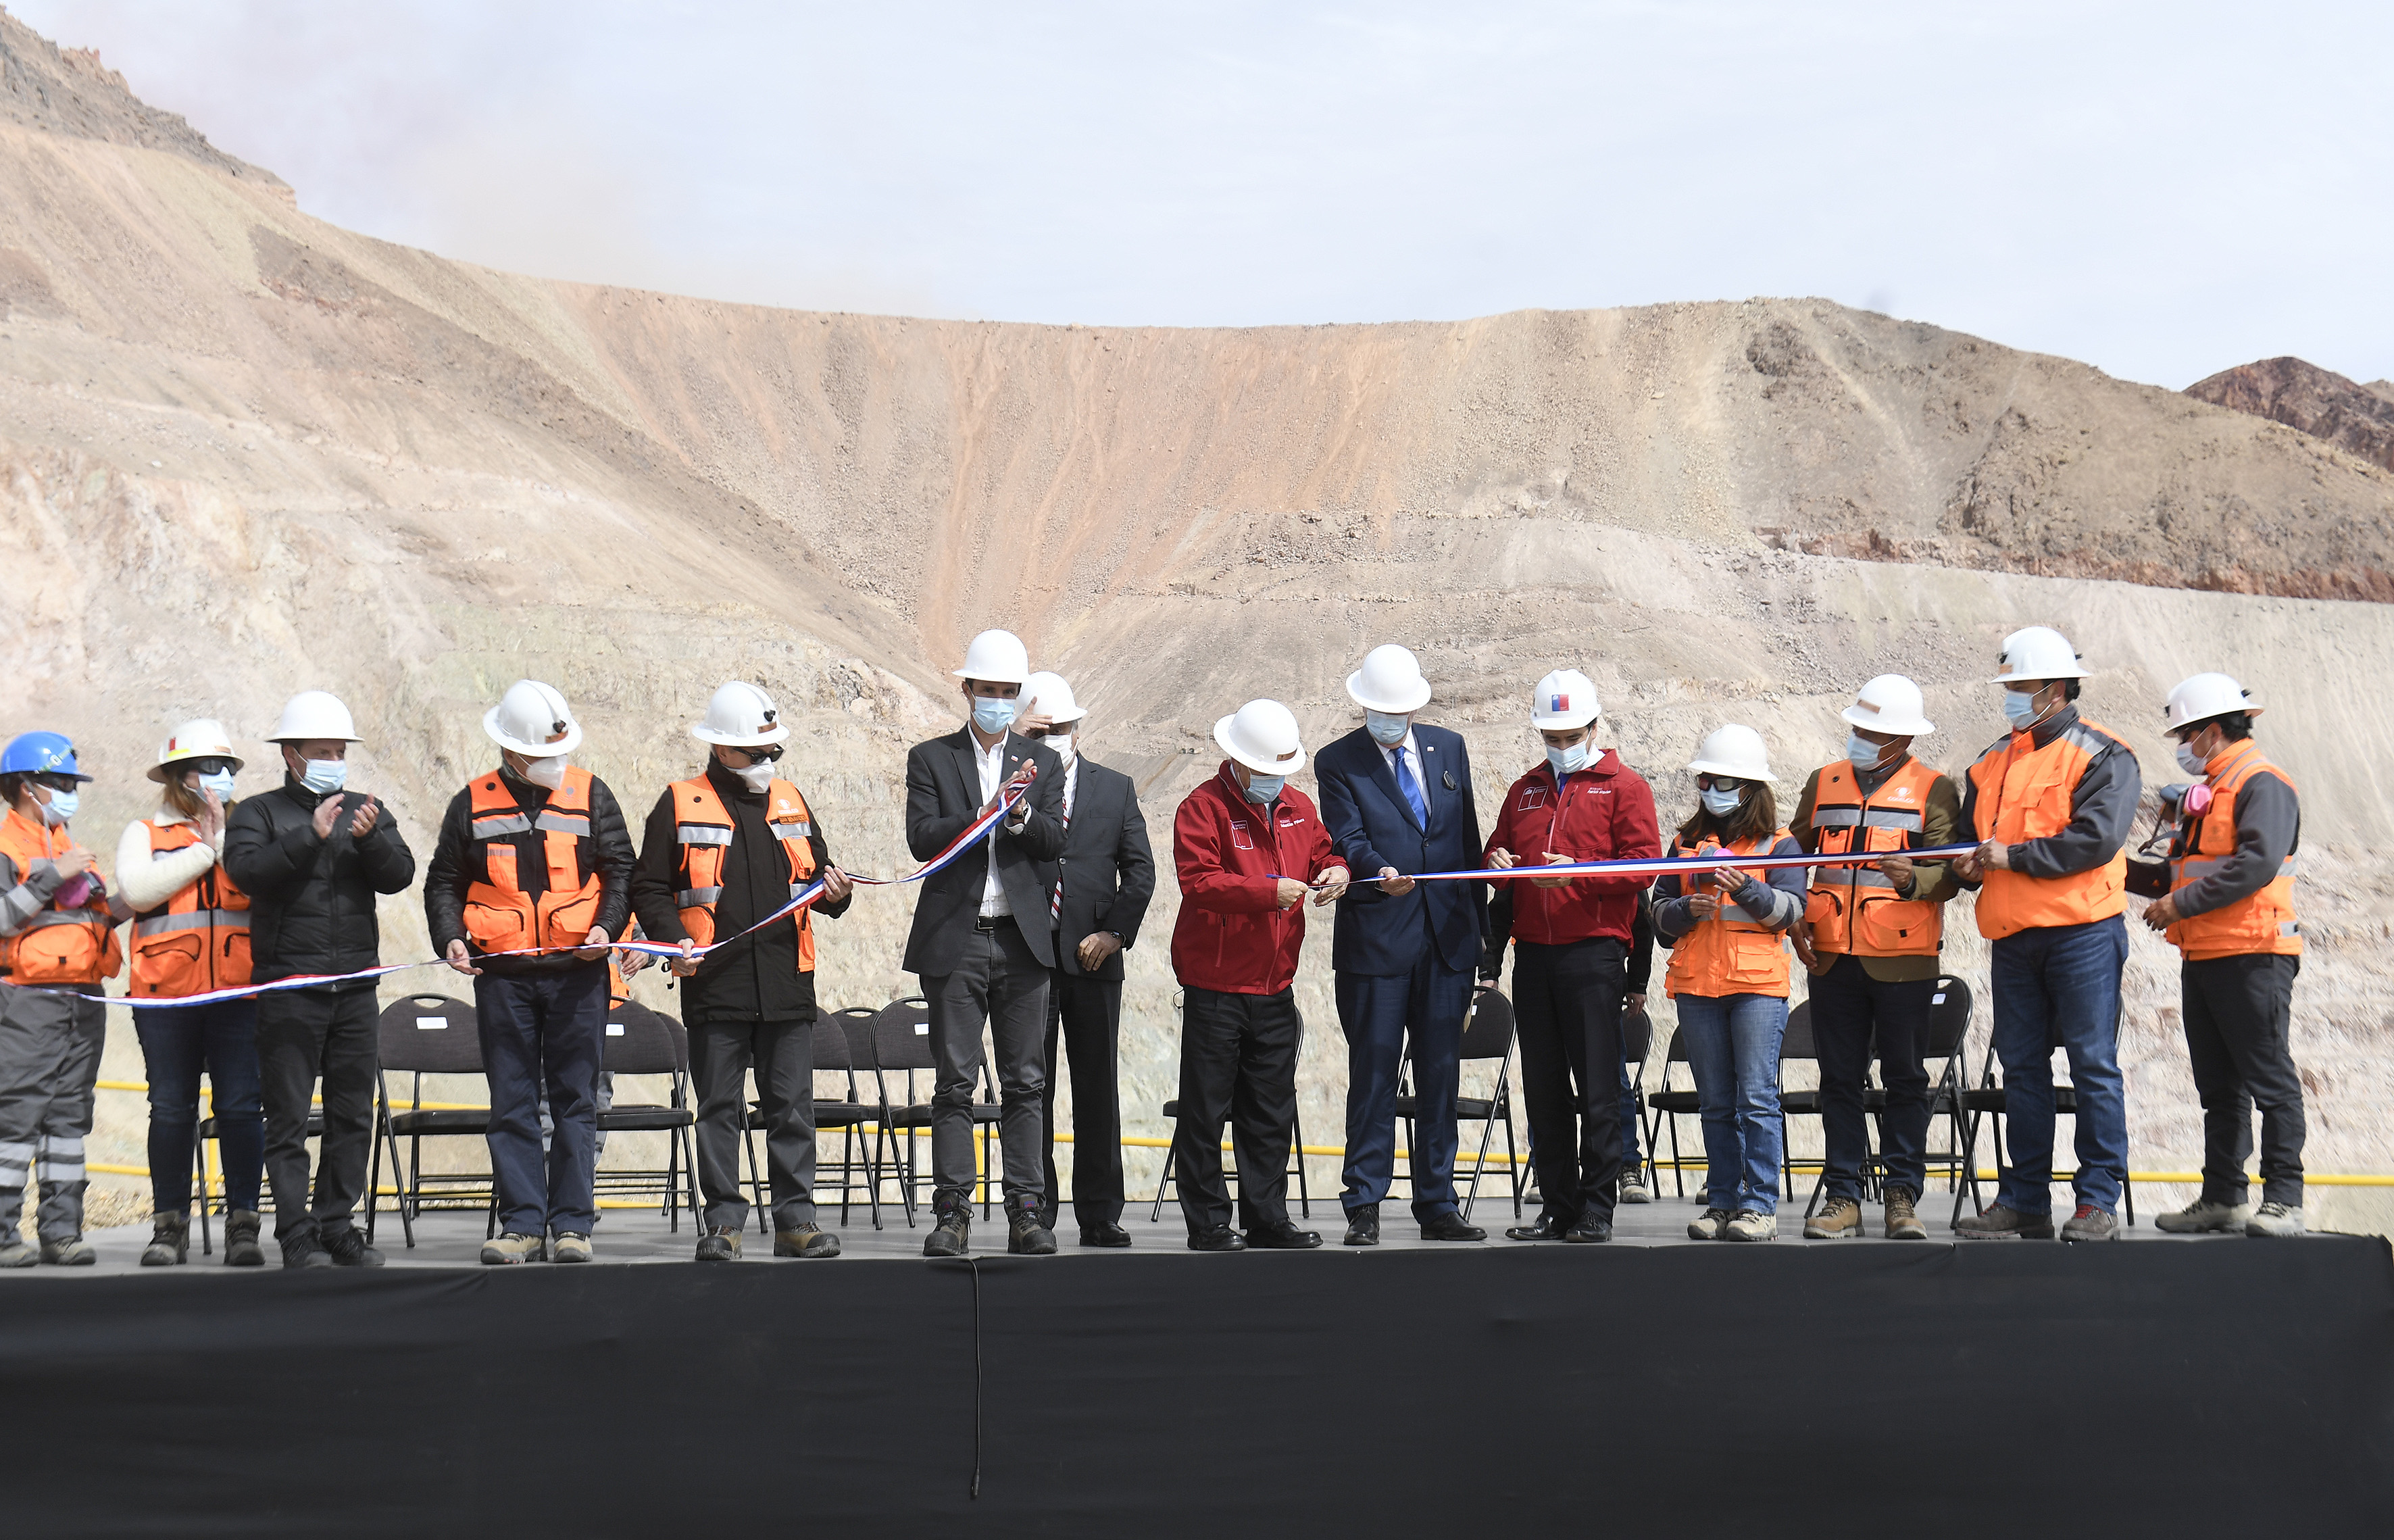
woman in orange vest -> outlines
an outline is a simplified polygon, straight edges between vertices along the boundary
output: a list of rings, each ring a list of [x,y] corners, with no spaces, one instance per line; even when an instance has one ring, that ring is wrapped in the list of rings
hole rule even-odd
[[[117,850],[122,899],[133,912],[130,994],[138,997],[177,998],[251,982],[248,899],[220,867],[226,821],[241,761],[218,721],[197,719],[181,724],[161,746],[148,777],[163,786],[163,802],[151,817],[127,825]],[[262,1267],[259,1205],[264,1140],[255,997],[133,1012],[149,1083],[148,1157],[153,1197],[153,1239],[140,1258],[143,1266],[172,1266],[187,1261],[192,1167],[202,1072],[207,1074],[224,1172],[226,1266]]]
[[[1653,887],[1656,938],[1671,948],[1664,986],[1675,1004],[1697,1091],[1708,1165],[1706,1210],[1688,1227],[1690,1239],[1759,1243],[1773,1239],[1783,1138],[1777,1071],[1790,990],[1785,934],[1805,914],[1805,868],[1741,869],[1735,857],[1804,853],[1778,819],[1765,744],[1754,729],[1730,723],[1707,736],[1689,768],[1695,777],[1700,804],[1676,832],[1674,855],[1723,857],[1710,876],[1662,876]]]
[[[0,1267],[92,1264],[97,1252],[82,1235],[86,1139],[92,1125],[94,1089],[105,1032],[101,982],[120,970],[123,954],[112,927],[120,917],[91,854],[74,842],[68,825],[78,807],[82,774],[70,740],[53,731],[21,733],[0,751],[0,796],[7,809],[0,821]],[[20,1216],[29,1175],[39,1181],[38,1253],[20,1241]]]
[[[2153,899],[2142,917],[2182,951],[2182,1011],[2192,1072],[2205,1117],[2203,1191],[2185,1209],[2155,1220],[2165,1232],[2288,1236],[2303,1234],[2305,1121],[2302,1085],[2289,1047],[2290,1003],[2304,945],[2291,899],[2299,838],[2299,802],[2290,776],[2268,760],[2251,738],[2251,719],[2264,709],[2229,675],[2195,675],[2170,692],[2165,718],[2180,766],[2201,781],[2163,794],[2176,817],[2166,862],[2129,864],[2128,890]],[[2250,1208],[2244,1162],[2251,1152],[2254,1107],[2260,1110],[2262,1204]]]

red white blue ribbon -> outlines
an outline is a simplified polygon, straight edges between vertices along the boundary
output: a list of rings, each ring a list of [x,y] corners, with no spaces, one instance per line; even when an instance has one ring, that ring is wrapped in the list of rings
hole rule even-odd
[[[1974,852],[1980,846],[1971,842],[1927,849],[1852,852],[1835,855],[1737,855],[1724,849],[1690,857],[1668,857],[1536,864],[1527,862],[1505,869],[1493,868],[1405,875],[1413,881],[1473,880],[1488,881],[1596,875],[1669,875],[1690,873],[1703,875],[1723,867],[1767,870],[1874,864],[1893,855],[1917,861],[1952,860]],[[1385,879],[1364,878],[1355,886]]]

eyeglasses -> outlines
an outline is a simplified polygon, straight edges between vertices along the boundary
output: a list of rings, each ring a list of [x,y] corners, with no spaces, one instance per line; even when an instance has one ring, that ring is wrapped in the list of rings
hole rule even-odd
[[[1699,789],[1714,789],[1725,791],[1735,791],[1743,789],[1745,784],[1743,781],[1735,778],[1699,773],[1695,778],[1695,783]]]

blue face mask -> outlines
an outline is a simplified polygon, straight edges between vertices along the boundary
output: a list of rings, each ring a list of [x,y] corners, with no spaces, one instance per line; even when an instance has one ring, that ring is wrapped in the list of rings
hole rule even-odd
[[[1884,750],[1884,746],[1867,742],[1857,733],[1849,732],[1847,747],[1848,759],[1858,770],[1867,771],[1875,768]]]
[[[321,796],[340,791],[346,783],[347,760],[308,760],[301,783],[306,788]]]
[[[1387,747],[1394,747],[1402,742],[1410,729],[1410,717],[1402,715],[1392,715],[1366,709],[1366,724],[1369,734],[1378,744]]]
[[[1589,762],[1591,750],[1585,740],[1567,748],[1559,748],[1549,745],[1545,750],[1547,762],[1559,780],[1585,768]]]
[[[1706,811],[1718,819],[1727,819],[1735,813],[1743,804],[1743,790],[1723,790],[1717,788],[1703,788],[1699,791],[1702,803]]]
[[[2207,760],[2183,741],[2176,746],[2175,757],[2181,769],[2190,775],[2200,777],[2207,775]]]
[[[1011,725],[1018,712],[1017,700],[993,697],[975,697],[972,715],[975,726],[985,733],[993,735],[1003,731]]]
[[[1285,783],[1285,777],[1253,774],[1243,793],[1249,801],[1260,806],[1268,806],[1279,796]]]
[[[235,782],[235,777],[232,771],[222,771],[212,774],[204,774],[198,777],[198,788],[204,794],[214,793],[220,802],[230,803],[232,799]]]
[[[79,791],[52,789],[48,802],[42,805],[44,820],[50,826],[55,827],[67,823],[79,809]]]
[[[2002,698],[2002,709],[2014,731],[2025,731],[2035,723],[2040,714],[2034,703],[2035,691],[2023,691],[2006,689]]]

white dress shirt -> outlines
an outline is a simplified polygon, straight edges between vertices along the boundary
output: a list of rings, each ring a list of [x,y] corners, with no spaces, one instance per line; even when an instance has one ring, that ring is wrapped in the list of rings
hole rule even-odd
[[[983,749],[977,735],[967,730],[974,749],[980,793],[980,806],[985,806],[996,794],[1005,778],[1005,750],[1009,734],[1001,735],[994,744]],[[986,838],[985,880],[979,914],[985,918],[1012,915],[1012,910],[999,874],[996,845],[997,830],[993,829]],[[1008,832],[1019,832],[1030,805],[1027,796],[1002,826]]]

